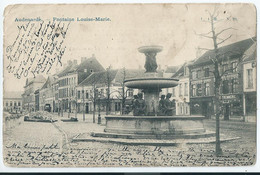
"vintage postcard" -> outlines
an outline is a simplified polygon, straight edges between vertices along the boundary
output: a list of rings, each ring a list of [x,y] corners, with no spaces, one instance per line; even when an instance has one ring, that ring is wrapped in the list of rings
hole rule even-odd
[[[256,50],[257,46],[256,23],[256,7],[252,4],[241,3],[225,4],[180,4],[168,3],[166,4],[20,4],[7,6],[4,11],[3,62],[4,77],[3,94],[3,160],[6,167],[164,167],[229,167],[252,166],[256,163],[256,129],[257,73]]]

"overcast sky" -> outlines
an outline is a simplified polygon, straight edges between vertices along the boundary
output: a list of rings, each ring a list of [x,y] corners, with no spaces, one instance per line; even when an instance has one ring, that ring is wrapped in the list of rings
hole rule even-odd
[[[200,47],[212,48],[212,41],[194,34],[197,33],[207,33],[210,29],[209,23],[202,22],[202,19],[207,20],[208,16],[206,10],[213,11],[215,5],[204,4],[204,5],[195,4],[161,5],[158,4],[154,5],[92,5],[60,5],[58,8],[54,6],[37,6],[33,7],[23,6],[17,6],[6,13],[5,20],[9,22],[5,26],[5,45],[11,44],[15,38],[17,31],[17,23],[13,22],[15,17],[40,17],[44,20],[54,17],[84,18],[89,17],[108,17],[112,21],[102,22],[71,22],[65,42],[67,48],[62,59],[64,64],[68,60],[76,59],[80,62],[81,57],[91,57],[92,53],[105,68],[110,65],[114,68],[137,68],[140,66],[144,67],[145,56],[137,51],[138,47],[146,45],[159,45],[163,47],[163,51],[157,55],[157,63],[163,67],[167,65],[170,66],[179,65],[185,62],[196,58],[197,48]],[[228,27],[235,27],[237,30],[228,31],[226,36],[232,32],[233,38],[224,43],[224,45],[255,36],[256,30],[256,12],[254,6],[245,4],[230,4],[226,5],[222,4],[217,7],[220,14],[218,18],[226,18],[231,16],[232,20],[221,22],[216,27],[217,32]],[[9,91],[22,90],[25,83],[25,78],[18,80],[4,71],[5,77],[5,83],[4,87]],[[14,80],[18,86],[13,86]]]

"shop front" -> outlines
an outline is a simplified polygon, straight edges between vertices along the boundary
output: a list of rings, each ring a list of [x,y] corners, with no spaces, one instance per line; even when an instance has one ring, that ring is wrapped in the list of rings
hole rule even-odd
[[[193,97],[195,98],[191,98],[190,101],[191,115],[202,115],[206,117],[207,118],[211,118],[211,116],[215,113],[213,112],[214,110],[212,97]]]
[[[221,95],[220,98],[223,105],[223,112],[224,120],[229,120],[231,118],[241,118],[243,115],[243,110],[242,95],[238,94],[230,94],[228,95]]]

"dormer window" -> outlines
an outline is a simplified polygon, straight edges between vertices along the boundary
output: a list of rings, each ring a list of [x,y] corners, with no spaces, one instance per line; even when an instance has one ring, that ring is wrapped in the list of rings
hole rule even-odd
[[[93,71],[93,69],[90,69],[91,74]]]
[[[87,71],[87,69],[84,69],[85,74]]]

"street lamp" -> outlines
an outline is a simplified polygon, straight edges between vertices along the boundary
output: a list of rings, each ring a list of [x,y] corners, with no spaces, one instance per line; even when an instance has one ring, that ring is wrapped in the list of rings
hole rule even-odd
[[[83,101],[83,121],[85,121],[85,107],[84,94],[84,89],[82,89],[82,93]]]
[[[101,124],[101,120],[100,109],[100,104],[101,106],[100,101],[101,97],[101,93],[99,91],[98,96],[98,124]]]

